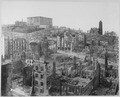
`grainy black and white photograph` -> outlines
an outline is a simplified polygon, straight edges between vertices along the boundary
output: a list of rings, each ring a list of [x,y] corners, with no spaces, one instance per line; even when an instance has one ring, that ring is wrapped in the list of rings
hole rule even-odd
[[[120,19],[120,7],[119,0],[56,0],[2,0],[1,3],[1,45],[1,96],[13,96],[17,97],[30,96],[119,96],[119,39],[120,27],[119,23]]]

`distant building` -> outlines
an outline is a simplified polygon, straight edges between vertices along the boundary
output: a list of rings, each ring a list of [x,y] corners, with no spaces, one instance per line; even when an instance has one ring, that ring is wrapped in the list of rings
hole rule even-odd
[[[27,49],[27,43],[26,39],[22,38],[16,38],[15,40],[14,38],[12,45],[13,43],[13,58],[18,60],[19,58],[23,60],[25,59],[25,52],[23,55],[23,51],[24,53]],[[21,55],[22,55],[22,56],[21,57]]]
[[[22,26],[22,27],[27,25],[27,23],[22,21],[16,21],[15,24],[15,26]]]
[[[26,39],[22,38],[18,38],[14,40],[14,50],[19,52],[26,51],[26,50],[27,46],[26,48],[27,42],[26,44]]]
[[[105,31],[105,34],[103,35],[110,36],[116,36],[116,33],[114,31],[110,32],[109,31]]]
[[[26,39],[22,38],[16,38],[14,39],[13,37],[9,37],[3,36],[2,39],[3,43],[2,47],[3,51],[2,49],[3,53],[2,51],[3,55],[3,58],[4,56],[6,60],[7,59],[13,58],[17,59],[18,56],[24,51],[26,51],[27,45],[26,47],[27,44]]]
[[[98,34],[98,28],[94,27],[95,28],[91,28],[90,31],[91,34]]]
[[[85,34],[81,33],[79,35],[78,33],[79,41],[84,41]]]
[[[28,17],[27,20],[28,25],[32,25],[37,26],[41,28],[47,28],[52,27],[53,23],[52,25],[52,18],[44,17],[39,16],[37,17]]]
[[[99,24],[99,28],[95,27],[91,28],[90,31],[86,31],[89,33],[93,35],[99,34],[100,35],[104,34],[103,33],[102,21],[100,21]]]

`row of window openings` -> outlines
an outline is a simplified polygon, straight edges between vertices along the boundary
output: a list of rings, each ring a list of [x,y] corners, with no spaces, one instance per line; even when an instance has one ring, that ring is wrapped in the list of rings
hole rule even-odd
[[[40,89],[40,93],[44,93],[44,89]],[[35,91],[38,91],[37,87],[36,89],[35,87]]]
[[[22,49],[26,49],[26,47],[19,46],[12,48],[15,50]]]
[[[43,86],[45,84],[42,82],[40,82],[40,86]],[[37,86],[38,85],[38,81],[35,81],[35,85]]]
[[[14,41],[15,46],[16,45],[21,44],[26,44],[26,41]]]
[[[35,77],[38,77],[38,74],[35,74]],[[41,75],[40,78],[43,79],[43,75]]]
[[[62,90],[65,91],[66,90],[70,92],[74,92],[75,91],[79,92],[80,90],[78,88],[70,87],[66,87],[62,86]]]
[[[38,70],[38,66],[36,66],[36,70]],[[43,71],[43,67],[41,67],[41,71]]]
[[[12,44],[10,45],[17,46],[26,46],[26,44],[20,43],[16,44]]]
[[[15,48],[26,48],[26,45],[10,45],[13,46]]]

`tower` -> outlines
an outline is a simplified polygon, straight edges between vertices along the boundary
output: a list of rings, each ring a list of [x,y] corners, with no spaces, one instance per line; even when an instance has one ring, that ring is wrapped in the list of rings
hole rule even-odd
[[[101,20],[99,23],[99,28],[98,32],[101,36],[103,33],[102,22]]]
[[[33,84],[34,90],[33,88],[34,92],[34,95],[39,96],[41,95],[42,96],[48,95],[47,86],[47,78],[46,69],[44,61],[44,58],[39,59],[41,60],[35,60],[34,64],[33,62],[34,66],[34,80],[33,78],[34,82]]]

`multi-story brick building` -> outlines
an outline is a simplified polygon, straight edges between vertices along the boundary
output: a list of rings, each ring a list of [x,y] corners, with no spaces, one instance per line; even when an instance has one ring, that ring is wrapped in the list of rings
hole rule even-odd
[[[27,23],[30,25],[38,26],[38,27],[42,28],[46,28],[49,27],[47,28],[52,27],[52,18],[45,17],[39,16],[35,16],[37,17],[28,17],[27,19]]]

